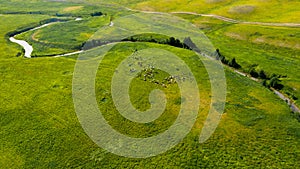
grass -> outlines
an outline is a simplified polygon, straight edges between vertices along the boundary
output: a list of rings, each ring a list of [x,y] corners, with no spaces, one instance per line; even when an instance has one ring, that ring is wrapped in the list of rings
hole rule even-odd
[[[221,53],[229,59],[236,58],[237,62],[241,64],[243,72],[248,72],[253,66],[257,71],[262,70],[267,72],[268,76],[275,74],[279,74],[288,77],[280,79],[284,85],[283,92],[291,96],[293,95],[299,98],[300,95],[299,90],[299,77],[297,73],[300,69],[297,67],[299,60],[299,28],[274,27],[270,26],[235,24],[228,23],[212,18],[192,16],[190,15],[178,15],[193,22],[198,27],[207,35],[214,45],[215,47],[220,49]],[[297,105],[299,105],[299,100],[300,99],[295,99]]]
[[[72,7],[67,7],[62,10],[65,12],[67,12],[80,10],[84,7],[82,6],[70,6]]]
[[[227,57],[231,59],[235,57],[240,65],[241,63],[242,69],[247,73],[252,65],[257,65],[256,70],[264,70],[270,75],[274,73],[276,74],[287,75],[288,78],[281,79],[283,84],[287,86],[284,90],[293,92],[296,97],[300,97],[299,89],[300,85],[298,79],[300,78],[297,73],[300,69],[295,65],[299,65],[299,57],[300,51],[298,47],[298,36],[299,28],[281,28],[267,27],[243,25],[221,24],[220,23],[214,24],[208,24],[201,22],[207,27],[203,29],[214,44],[216,48],[219,48],[221,52]],[[299,106],[299,102],[297,99],[296,102]]]
[[[114,155],[100,148],[84,133],[78,120],[73,106],[72,95],[72,80],[76,56],[57,58],[42,58],[26,59],[15,56],[22,48],[1,37],[0,42],[0,73],[1,77],[0,90],[0,168],[167,168],[202,168],[223,167],[239,168],[246,167],[299,168],[300,128],[299,123],[290,112],[288,106],[267,89],[255,82],[234,73],[229,69],[225,68],[227,83],[227,92],[226,109],[219,126],[211,138],[203,144],[199,144],[198,138],[210,104],[210,86],[207,73],[199,59],[190,51],[169,46],[150,43],[125,43],[115,46],[105,57],[98,71],[96,82],[97,101],[106,118],[113,127],[120,132],[133,136],[140,136],[145,137],[154,135],[168,128],[176,118],[178,107],[178,90],[176,83],[165,89],[152,83],[136,78],[132,83],[130,95],[135,105],[140,105],[139,109],[143,110],[149,107],[148,94],[150,90],[158,88],[163,90],[167,93],[171,103],[164,114],[151,124],[137,124],[124,119],[114,108],[110,94],[110,83],[112,74],[119,63],[136,49],[158,48],[174,52],[188,64],[195,75],[200,89],[201,105],[198,118],[191,132],[182,142],[172,149],[161,155],[146,159],[132,159]],[[297,87],[298,71],[297,67],[291,67],[289,71],[284,69],[288,64],[292,65],[298,63],[298,57],[293,58],[290,54],[298,54],[296,49],[279,47],[270,43],[265,45],[252,42],[251,34],[257,31],[264,37],[270,36],[269,31],[279,32],[274,38],[282,40],[281,32],[289,34],[298,34],[296,29],[283,30],[266,27],[252,27],[247,31],[248,27],[225,24],[215,20],[210,22],[197,21],[202,24],[215,45],[228,57],[236,57],[238,62],[243,66],[256,63],[268,72],[287,73],[291,84]],[[1,36],[18,28],[52,17],[48,15],[1,15],[0,22]],[[75,34],[82,38],[78,33],[83,30],[81,26],[93,27],[89,23],[101,26],[105,22],[88,20],[77,28],[60,37],[58,33],[52,32],[46,35],[46,31],[59,30],[60,24],[42,30],[38,38],[51,43],[57,43],[65,36],[70,37]],[[236,39],[223,34],[227,32],[239,33],[243,36],[249,37],[249,41]],[[169,74],[163,72],[159,72],[157,79],[163,78]],[[70,30],[67,26],[74,26],[75,22],[69,22],[64,28]],[[292,43],[298,41],[291,37],[286,40]],[[69,5],[63,6],[59,10],[65,9]],[[45,10],[55,10],[48,6]],[[288,53],[285,59],[281,57]]]
[[[298,1],[286,1],[288,0],[280,1],[272,0],[266,1],[244,0],[231,1],[227,0],[206,0],[200,1],[196,0],[192,0],[188,2],[178,0],[164,1],[149,0],[145,1],[139,0],[123,0],[117,1],[110,0],[103,2],[92,0],[85,1],[85,5],[79,4],[83,1],[73,0],[62,2],[56,2],[50,1],[46,2],[38,1],[28,1],[31,2],[20,5],[22,1],[18,0],[12,1],[8,1],[2,0],[1,3],[0,11],[8,12],[13,11],[10,9],[17,7],[13,12],[29,12],[27,11],[48,13],[54,15],[57,13],[67,14],[86,15],[88,11],[94,11],[99,9],[99,7],[107,13],[117,10],[123,11],[125,7],[130,7],[134,9],[166,12],[179,11],[187,11],[201,13],[206,13],[215,14],[241,20],[249,21],[272,22],[292,22],[296,23],[300,22],[299,17],[300,13],[297,7],[300,5]],[[85,6],[82,8],[79,6]]]
[[[296,7],[299,6],[299,2],[295,1],[277,1],[273,0],[269,1],[261,1],[247,0],[229,1],[229,0],[210,2],[212,1],[201,1],[193,0],[188,2],[178,0],[166,1],[158,1],[151,0],[147,1],[143,1],[135,5],[131,5],[135,8],[143,10],[149,10],[169,12],[174,11],[187,11],[201,13],[208,13],[215,14],[237,19],[249,21],[275,22],[299,22],[299,12]]]
[[[32,55],[35,56],[56,55],[58,54],[72,52],[80,50],[85,42],[101,27],[109,24],[109,16],[102,16],[100,17],[91,17],[85,18],[81,21],[77,21],[73,20],[66,23],[57,23],[49,26],[43,29],[28,32],[18,35],[17,38],[21,39],[25,39],[32,44],[35,50]]]
[[[243,25],[234,25],[222,30],[226,31],[225,35],[230,37],[232,35],[234,36],[231,38],[234,38],[242,40],[249,42],[260,44],[265,44],[276,47],[280,47],[293,49],[298,50],[300,49],[300,45],[298,41],[300,37],[299,30],[299,28],[283,28],[255,26]]]
[[[293,22],[298,23],[300,14],[298,9],[299,3],[298,1],[290,1],[286,0],[280,1],[272,0],[266,1],[244,0],[238,0],[234,1],[226,0],[201,0],[203,1],[195,0],[186,1],[174,0],[167,1],[147,0],[122,0],[117,2],[110,0],[104,3],[112,3],[121,6],[131,7],[131,8],[140,10],[155,11],[169,12],[176,11],[185,11],[201,13],[207,13],[220,15],[236,19],[250,21],[273,22]],[[97,4],[99,2],[95,0],[88,0],[88,2]]]
[[[72,71],[75,60],[66,58],[52,59],[43,58],[33,60],[16,60],[14,67],[20,69],[10,74],[15,77],[7,85],[19,88],[23,87],[22,93],[27,92],[26,96],[19,96],[18,100],[23,101],[14,109],[6,109],[1,113],[1,117],[6,120],[1,120],[1,143],[8,142],[4,145],[5,149],[13,149],[20,158],[16,163],[25,168],[49,168],[82,167],[86,168],[95,167],[103,168],[110,167],[126,167],[148,168],[161,167],[170,168],[183,166],[187,167],[200,166],[206,167],[215,166],[221,167],[229,165],[238,167],[247,166],[260,166],[259,162],[264,162],[264,166],[285,166],[297,164],[297,150],[299,146],[299,136],[297,136],[298,123],[293,117],[288,115],[288,109],[282,102],[264,88],[255,83],[227,71],[228,85],[228,106],[217,131],[209,141],[202,145],[198,145],[198,134],[207,110],[207,103],[209,98],[207,95],[209,87],[205,82],[207,77],[201,64],[194,64],[192,69],[196,71],[200,86],[203,105],[197,122],[191,134],[176,147],[164,154],[153,158],[136,160],[113,155],[99,148],[86,137],[77,120],[72,105],[71,87]],[[101,88],[107,88],[109,76],[103,76],[99,75],[97,81],[98,96],[99,106],[107,110],[105,114],[110,123],[121,132],[131,135],[148,136],[159,132],[173,122],[171,116],[165,116],[151,125],[133,125],[129,122],[124,121],[111,106],[111,102],[108,98],[106,103],[101,103]],[[108,55],[103,64],[104,69],[103,74],[110,73],[116,63],[116,59],[112,56]],[[136,44],[117,46],[119,59],[125,56],[131,48],[137,48]],[[142,47],[158,47],[173,51],[178,49],[156,45],[138,44]],[[147,88],[151,89],[154,85],[138,80],[133,83],[143,84]],[[4,156],[15,155],[10,151],[4,151]],[[43,71],[29,71],[38,69],[40,65],[44,65]],[[13,85],[19,80],[28,85]],[[186,57],[186,59],[191,66],[194,61]],[[16,78],[23,72],[22,79]],[[133,93],[133,96],[143,94],[142,93]],[[24,63],[28,69],[23,70]],[[11,89],[11,95],[16,94]],[[261,106],[262,103],[270,106]],[[5,164],[11,162],[6,160]],[[181,50],[182,54],[187,53]],[[141,99],[140,104],[145,100]],[[26,76],[28,72],[32,74]],[[5,98],[10,98],[7,94]],[[34,85],[39,82],[38,86]],[[237,86],[245,86],[241,88]]]

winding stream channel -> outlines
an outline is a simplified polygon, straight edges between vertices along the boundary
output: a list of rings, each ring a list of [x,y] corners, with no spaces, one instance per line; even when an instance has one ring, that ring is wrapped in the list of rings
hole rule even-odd
[[[273,88],[270,89],[280,98],[286,102],[286,104],[288,104],[291,110],[296,113],[300,113],[300,110],[295,103],[294,104],[292,100],[291,102],[291,99],[285,96],[284,94],[277,90]],[[258,79],[251,77],[250,77],[246,74],[237,70],[235,70],[233,71],[243,76],[250,78],[250,79],[255,81],[258,82],[259,82],[259,79]]]
[[[14,43],[16,43],[23,47],[24,51],[25,49],[25,54],[24,56],[28,58],[31,58],[31,55],[33,51],[33,47],[27,42],[23,40],[14,39],[16,38],[14,37],[22,33],[23,33],[40,29],[56,23],[60,21],[56,21],[54,22],[48,23],[34,28],[27,31],[22,32],[14,36],[9,38],[10,41]],[[279,91],[275,89],[271,88],[272,91],[287,104],[294,113],[299,113],[300,115],[300,110],[298,106],[293,103],[293,101]],[[56,58],[58,57],[69,56],[82,53],[83,52],[85,52],[82,49],[81,51],[77,51],[69,53],[53,56],[52,57]],[[247,74],[234,69],[234,72],[242,76],[246,77],[257,82],[260,80],[258,79],[257,79],[247,75]],[[201,53],[204,56],[208,57],[213,58],[212,56],[208,56],[207,54]],[[81,18],[76,18],[75,21],[79,21],[83,19]],[[111,21],[109,25],[110,26],[114,26],[114,23]]]
[[[19,40],[15,38],[17,35],[31,31],[34,31],[51,25],[57,23],[62,22],[60,21],[55,21],[53,22],[47,23],[31,29],[27,31],[21,32],[18,34],[14,35],[14,36],[9,38],[10,41],[14,43],[16,43],[23,47],[23,48],[25,51],[24,57],[29,58],[31,58],[31,55],[33,51],[33,47],[27,42],[23,40]],[[84,51],[80,50],[82,51],[78,51],[64,54],[57,55],[51,57],[59,57],[68,56],[81,53]],[[79,21],[83,19],[81,18],[76,18],[75,21]]]
[[[24,56],[28,58],[31,58],[31,54],[33,51],[33,47],[25,41],[23,40],[18,40],[13,37],[10,37],[9,40],[14,43],[16,43],[23,47],[25,51],[25,52]]]

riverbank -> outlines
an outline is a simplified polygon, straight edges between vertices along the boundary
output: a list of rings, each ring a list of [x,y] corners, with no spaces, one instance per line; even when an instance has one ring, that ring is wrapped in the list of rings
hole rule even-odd
[[[299,113],[300,116],[300,110],[294,102],[293,104],[293,101],[289,98],[279,91],[273,88],[270,88],[271,91],[284,101],[286,102],[292,111],[292,112],[297,113]],[[255,81],[258,82],[259,82],[259,79],[252,77],[249,75],[247,75],[247,74],[234,69],[234,73],[235,72],[240,75],[246,77],[250,78],[250,79]]]
[[[45,23],[44,24],[33,27],[29,27],[14,31],[15,32],[8,33],[9,36],[10,34],[9,40],[14,43],[16,43],[21,46],[25,50],[24,57],[29,58],[31,58],[31,55],[34,49],[33,48],[29,43],[23,40],[19,40],[14,37],[25,32],[33,31],[49,26],[53,24],[61,22],[66,22],[70,20],[65,20],[57,19],[53,18],[53,19],[46,20],[41,22],[41,23]],[[53,56],[54,57],[68,56],[80,53],[83,51],[77,51],[75,52],[68,53],[64,54],[61,54]],[[83,19],[81,18],[75,18],[75,21],[80,21]]]

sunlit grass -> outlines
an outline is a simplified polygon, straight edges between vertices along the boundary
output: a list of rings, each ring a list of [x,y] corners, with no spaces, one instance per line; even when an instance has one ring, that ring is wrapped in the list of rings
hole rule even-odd
[[[209,140],[203,144],[199,144],[199,135],[208,111],[210,103],[210,86],[207,73],[199,59],[190,51],[169,46],[150,43],[126,43],[117,45],[105,58],[99,68],[96,84],[97,101],[101,110],[105,110],[105,116],[116,130],[132,136],[151,136],[167,129],[176,117],[178,105],[170,104],[166,114],[151,125],[143,124],[137,124],[127,121],[114,109],[110,95],[110,85],[112,72],[121,60],[132,53],[133,49],[156,48],[164,49],[176,53],[193,71],[200,89],[201,104],[198,118],[191,133],[178,145],[164,154],[149,159],[132,159],[111,154],[100,148],[88,138],[81,127],[76,115],[72,99],[72,79],[76,56],[57,58],[40,58],[28,59],[16,57],[17,53],[21,51],[21,47],[2,38],[0,42],[0,73],[1,77],[0,90],[0,168],[135,168],[197,168],[228,167],[237,168],[246,167],[299,168],[300,128],[299,123],[291,114],[287,105],[270,91],[259,84],[237,74],[226,68],[227,86],[227,93],[226,108],[218,128]],[[228,25],[216,21],[207,25],[208,35],[216,46],[228,57],[236,57],[238,62],[244,65],[256,63],[268,72],[287,74],[290,79],[285,81],[289,85],[297,87],[299,79],[297,72],[298,58],[293,58],[290,54],[297,54],[297,50],[253,43],[248,41],[239,40],[223,35],[227,32],[237,32],[246,37],[256,31],[260,32],[264,36],[271,36],[270,31],[276,33],[275,39],[281,40],[287,32],[297,35],[297,31],[268,28],[252,27],[247,31],[247,27],[232,26],[224,31],[220,28]],[[164,89],[152,83],[137,78],[132,83],[131,93],[132,101],[143,110],[149,107],[147,94],[151,89],[160,88],[169,93],[170,102],[175,104],[178,98],[176,85]],[[6,33],[27,25],[36,23],[49,17],[41,15],[6,15],[0,17],[0,35],[4,37]],[[75,29],[69,32],[70,28],[66,28],[69,34],[60,37],[58,32],[47,32],[62,28],[53,26],[42,31],[39,38],[52,43],[61,42],[63,38],[73,37],[77,40],[83,40],[88,37],[89,31],[83,36],[79,33],[84,29]],[[91,21],[90,24],[100,25],[103,23]],[[291,37],[286,40],[293,42],[297,41]],[[85,22],[83,26],[94,27]],[[217,22],[217,28],[213,27]],[[70,43],[69,38],[65,41]]]

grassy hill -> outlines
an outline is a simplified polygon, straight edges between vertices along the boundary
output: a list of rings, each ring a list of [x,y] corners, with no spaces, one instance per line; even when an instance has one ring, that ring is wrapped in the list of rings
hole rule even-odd
[[[117,156],[99,147],[86,135],[81,126],[76,115],[72,98],[72,79],[77,56],[73,56],[57,58],[44,57],[29,59],[17,57],[17,53],[21,51],[21,47],[8,41],[6,34],[17,29],[37,24],[43,20],[56,17],[56,13],[69,14],[73,17],[83,16],[84,20],[58,23],[34,32],[30,32],[17,36],[28,41],[35,47],[35,54],[52,54],[73,51],[70,47],[83,43],[98,28],[109,23],[110,16],[116,17],[129,13],[116,7],[108,8],[83,4],[32,1],[22,4],[17,1],[0,1],[0,10],[3,14],[0,18],[0,71],[0,168],[147,168],[210,168],[214,167],[223,168],[261,167],[278,168],[299,168],[300,150],[300,124],[286,104],[269,90],[258,83],[235,73],[229,68],[225,68],[227,83],[227,96],[225,112],[217,129],[210,139],[203,144],[199,144],[199,135],[208,111],[210,102],[210,85],[208,75],[202,63],[191,51],[166,45],[146,42],[124,43],[115,46],[104,59],[96,78],[96,90],[97,102],[105,117],[113,128],[122,133],[132,136],[149,137],[167,129],[175,121],[179,104],[178,99],[178,87],[174,84],[165,89],[151,82],[136,77],[132,83],[131,92],[132,102],[142,110],[149,109],[148,92],[154,89],[162,89],[167,93],[171,103],[163,116],[151,123],[143,124],[135,123],[125,119],[121,116],[113,105],[110,89],[110,83],[112,75],[119,63],[136,49],[157,48],[166,50],[175,53],[189,65],[195,76],[200,89],[201,104],[197,120],[192,130],[186,138],[172,149],[161,155],[144,159],[136,159]],[[299,50],[297,46],[299,39],[298,28],[284,28],[231,24],[210,18],[181,15],[197,25],[211,40],[214,44],[226,57],[231,58],[235,57],[245,70],[253,64],[258,64],[257,69],[263,69],[268,73],[286,74],[288,78],[281,79],[285,85],[295,88],[294,92],[299,97]],[[214,11],[218,14],[240,19],[281,22],[289,21],[296,22],[291,16],[286,20],[279,16],[275,15],[283,1],[233,1],[211,2],[193,1],[180,7],[184,1],[173,2],[173,8],[163,8],[165,1],[158,3],[151,1],[142,2],[136,1],[113,1],[113,3],[129,6],[140,9],[146,8],[165,11],[185,10],[210,13]],[[251,14],[231,14],[227,12],[231,7],[242,4],[251,4],[257,6],[254,11],[257,15]],[[60,44],[60,49],[49,45],[42,48],[32,40],[33,33],[38,40],[51,44]],[[89,16],[92,12],[103,10],[107,12],[107,16],[96,18]],[[297,1],[291,1],[284,6],[292,12],[296,9]],[[266,9],[269,4],[273,4],[274,12],[266,13],[259,12],[260,9]],[[41,14],[29,14],[30,11],[47,11]],[[158,79],[169,75],[160,72]],[[13,14],[4,14],[5,11],[17,12]],[[59,29],[65,33],[60,34]]]
[[[299,55],[300,50],[299,45],[299,33],[300,28],[296,27],[282,27],[255,25],[239,24],[229,23],[212,18],[181,14],[175,14],[189,20],[200,28],[221,51],[228,59],[236,58],[241,65],[244,72],[248,72],[252,69],[258,71],[262,70],[266,72],[268,76],[277,75],[287,76],[287,78],[281,78],[282,82],[285,86],[282,90],[285,94],[292,98],[299,106],[300,90],[299,76],[296,72],[298,71]],[[118,12],[111,10],[110,15],[104,16],[99,18],[95,18],[86,16],[84,20],[79,22],[74,21],[63,24],[58,24],[52,25],[41,30],[20,35],[17,37],[28,40],[36,49],[33,54],[39,56],[60,54],[79,50],[84,42],[100,27],[105,25],[109,25],[109,19],[128,14],[125,8]],[[85,13],[92,9],[96,12],[96,7],[90,5],[83,7],[80,5],[68,4],[72,7],[65,7],[59,10],[65,11],[73,8],[74,15]],[[62,36],[59,36],[61,30],[68,32]],[[124,0],[124,5],[134,3],[130,1],[126,2]],[[104,4],[98,4],[101,10]],[[291,16],[297,16],[297,13],[293,12]],[[273,19],[272,22],[280,22],[276,19]],[[266,16],[260,16],[263,18],[269,18]],[[217,7],[223,7],[221,4]],[[110,11],[108,8],[104,11]],[[248,15],[244,17],[250,18]],[[74,8],[78,6],[81,8]]]
[[[113,0],[105,1],[107,3],[113,3],[118,5],[140,10],[155,11],[169,12],[180,11],[187,11],[191,12],[211,14],[215,14],[241,20],[251,21],[274,22],[293,22],[298,23],[300,22],[299,17],[300,14],[298,8],[300,2],[296,0],[288,1],[290,0],[283,0],[279,1],[275,0],[264,0],[260,1],[250,0],[194,0],[187,1],[175,0],[145,0],[147,1],[139,0],[121,0],[117,1]],[[96,3],[99,1],[92,0],[88,0],[88,2]]]

